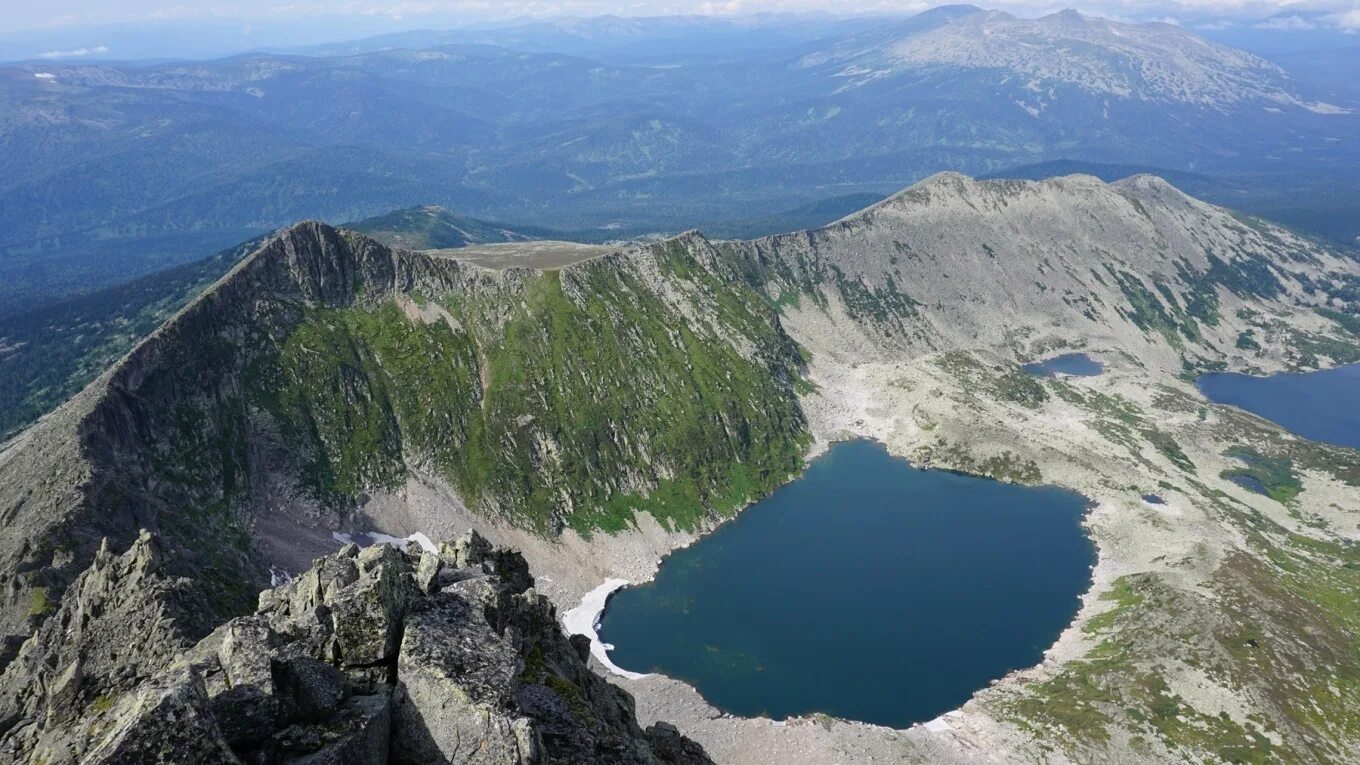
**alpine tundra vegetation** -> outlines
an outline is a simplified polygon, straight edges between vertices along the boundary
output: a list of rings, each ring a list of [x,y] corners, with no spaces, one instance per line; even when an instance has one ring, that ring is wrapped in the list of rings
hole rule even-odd
[[[562,760],[768,763],[1045,761],[1338,762],[1360,759],[1360,453],[1299,438],[1268,421],[1207,400],[1193,384],[1200,372],[1309,370],[1360,358],[1360,264],[1351,253],[1191,198],[1154,176],[985,182],[946,172],[824,228],[751,240],[710,240],[699,232],[558,258],[548,267],[486,267],[451,250],[410,251],[310,220],[274,234],[69,401],[8,442],[0,453],[0,633],[0,757],[27,762],[118,762],[161,741],[225,761],[262,752],[323,762],[338,736],[359,737],[396,762]],[[604,683],[584,668],[590,642],[560,635],[553,606],[569,609],[605,580],[645,581],[664,557],[794,476],[833,440],[868,437],[915,464],[1071,489],[1093,502],[1085,523],[1099,557],[1079,613],[1038,666],[1011,673],[945,716],[902,731],[817,715],[778,723],[718,714],[690,686],[658,674]],[[460,538],[470,526],[480,534],[443,547],[342,549],[333,536],[371,530],[421,541]],[[1031,377],[1022,365],[1065,353],[1085,353],[1105,368],[1099,376]],[[479,755],[449,754],[475,738]],[[130,629],[145,648],[126,650]]]

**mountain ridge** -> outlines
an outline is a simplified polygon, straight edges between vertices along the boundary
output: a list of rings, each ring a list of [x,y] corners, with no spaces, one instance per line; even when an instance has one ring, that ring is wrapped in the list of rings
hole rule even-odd
[[[387,294],[409,288],[418,280],[469,282],[480,278],[474,272],[513,283],[521,279],[519,270],[494,272],[444,259],[435,259],[367,244],[317,221],[307,221],[293,226],[232,267],[223,277],[184,307],[60,410],[65,413],[86,406],[89,411],[80,417],[79,430],[89,433],[92,419],[119,420],[117,416],[98,414],[99,406],[118,401],[141,382],[145,367],[155,367],[163,344],[172,335],[184,333],[197,324],[211,334],[211,321],[206,318],[215,307],[235,300],[250,301],[254,298],[234,293],[260,291],[269,294],[286,294],[294,288],[303,300],[351,304],[364,290],[378,289]],[[1037,182],[977,182],[957,173],[941,173],[847,218],[814,231],[774,236],[748,243],[715,243],[720,247],[735,247],[747,254],[781,242],[815,239],[860,228],[877,216],[907,208],[918,209],[934,192],[945,189],[958,194],[964,185],[985,189],[1042,189],[1046,187],[1121,188],[1120,184],[1105,184],[1090,176]],[[1190,200],[1160,179],[1145,176],[1124,181],[1121,185],[1160,192],[1170,190],[1179,204]],[[706,250],[708,241],[697,231],[690,231],[670,241],[680,246]],[[70,416],[47,415],[34,429],[54,428],[54,422]],[[31,432],[20,435],[5,450],[11,457],[17,451],[14,447],[31,437]],[[314,253],[353,253],[342,258],[316,257]],[[634,257],[623,251],[605,260]],[[245,274],[251,274],[255,281],[248,288]],[[913,298],[898,308],[908,312]],[[652,247],[666,248],[673,245],[663,243]],[[720,257],[716,251],[706,258]]]
[[[0,449],[0,518],[11,531],[0,539],[4,689],[26,688],[50,647],[29,639],[70,596],[67,588],[106,544],[122,550],[149,528],[174,555],[167,573],[191,582],[193,610],[165,615],[196,640],[195,627],[245,612],[272,565],[295,571],[335,545],[330,534],[405,507],[414,519],[444,512],[501,530],[518,529],[541,550],[545,540],[627,537],[641,516],[668,532],[697,534],[795,475],[809,451],[819,385],[804,378],[809,366],[909,358],[989,381],[976,385],[1022,409],[1042,397],[1014,366],[1079,337],[1166,376],[1219,365],[1303,368],[1337,362],[1356,345],[1345,327],[1345,285],[1360,283],[1360,264],[1267,224],[1241,221],[1147,176],[1108,185],[1089,175],[1048,181],[980,181],[942,173],[843,221],[815,230],[745,241],[711,241],[695,231],[549,271],[481,268],[451,258],[390,248],[360,234],[308,220],[280,232],[193,300],[81,393]],[[0,737],[29,737],[48,698],[0,694]],[[1018,481],[1011,455],[966,462],[946,451],[931,462]],[[1157,425],[1139,425],[1176,470],[1191,462]],[[415,484],[443,487],[448,507],[414,507]],[[995,367],[967,359],[985,353]]]

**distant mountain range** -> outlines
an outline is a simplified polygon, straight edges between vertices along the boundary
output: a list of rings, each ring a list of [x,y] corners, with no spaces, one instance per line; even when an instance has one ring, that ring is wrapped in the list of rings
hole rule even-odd
[[[1165,24],[1122,24],[1069,12],[1028,20],[966,6],[948,6],[892,23],[788,22],[767,26],[675,24],[671,33],[653,24],[635,35],[659,52],[670,33],[677,55],[665,62],[617,52],[633,30],[625,20],[524,27],[513,33],[434,33],[317,50],[318,55],[255,54],[211,61],[137,64],[39,62],[0,67],[0,315],[179,263],[303,217],[342,222],[419,204],[441,205],[481,218],[610,236],[696,226],[733,231],[824,199],[884,194],[943,168],[981,174],[1058,159],[1193,171],[1249,193],[1212,200],[1269,213],[1251,204],[1260,194],[1302,202],[1360,199],[1360,128],[1360,104],[1332,98],[1262,59]],[[702,56],[701,40],[727,40],[722,55]],[[599,59],[546,51],[553,46],[601,54]],[[1360,232],[1351,225],[1334,235],[1344,242]],[[530,52],[483,44],[492,39]],[[742,54],[741,38],[760,42]]]
[[[1070,89],[1098,96],[1225,109],[1243,103],[1273,103],[1327,113],[1339,110],[1333,105],[1301,102],[1280,67],[1243,51],[1215,44],[1171,24],[1127,24],[1086,16],[1071,10],[1037,19],[1022,19],[1000,11],[982,12],[970,6],[954,6],[930,11],[895,29],[879,30],[851,37],[828,50],[811,54],[799,62],[808,67],[831,67],[844,82],[843,91],[906,75],[933,66],[998,72],[998,85],[1010,85],[1016,90],[1017,106],[1029,113],[1039,112],[1061,95],[1052,88]]]

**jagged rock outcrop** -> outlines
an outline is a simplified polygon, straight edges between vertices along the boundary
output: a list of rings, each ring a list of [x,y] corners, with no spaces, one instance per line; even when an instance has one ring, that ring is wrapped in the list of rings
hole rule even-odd
[[[24,720],[5,737],[0,758],[17,762],[114,764],[137,763],[414,763],[708,763],[703,751],[667,725],[639,729],[630,697],[586,668],[586,644],[561,632],[553,606],[535,591],[521,555],[491,546],[474,533],[436,552],[348,545],[283,586],[261,593],[257,613],[231,620],[173,659],[128,638],[152,635],[124,631],[122,648],[142,662],[129,681],[82,678],[80,658],[48,682],[45,708],[30,707]],[[117,560],[103,557],[80,580],[83,593],[138,592],[156,577],[157,539],[148,534]]]
[[[71,583],[64,594],[46,607],[52,611],[0,676],[0,751],[22,752],[40,730],[67,724],[89,704],[100,704],[129,691],[164,667],[177,652],[192,645],[197,635],[211,628],[211,613],[202,607],[202,595],[191,581],[165,572],[166,553],[159,539],[144,531],[123,555],[113,555],[106,544],[99,548],[89,568]]]

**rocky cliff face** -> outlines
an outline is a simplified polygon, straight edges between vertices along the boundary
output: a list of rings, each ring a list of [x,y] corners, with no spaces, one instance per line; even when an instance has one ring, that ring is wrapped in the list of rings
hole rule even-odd
[[[363,549],[348,545],[283,586],[262,592],[255,614],[233,619],[187,649],[182,635],[161,633],[160,613],[177,584],[162,571],[165,553],[156,537],[146,533],[121,557],[102,549],[91,568],[76,580],[55,622],[78,634],[92,624],[103,634],[77,642],[85,650],[69,653],[60,638],[31,645],[21,658],[37,682],[25,689],[6,684],[6,695],[18,694],[21,720],[9,720],[0,755],[12,762],[68,763],[472,763],[708,763],[703,750],[663,723],[642,731],[635,721],[631,698],[587,669],[588,642],[561,634],[554,607],[535,591],[526,563],[516,552],[492,547],[475,533],[435,550],[400,550],[387,544]]]

